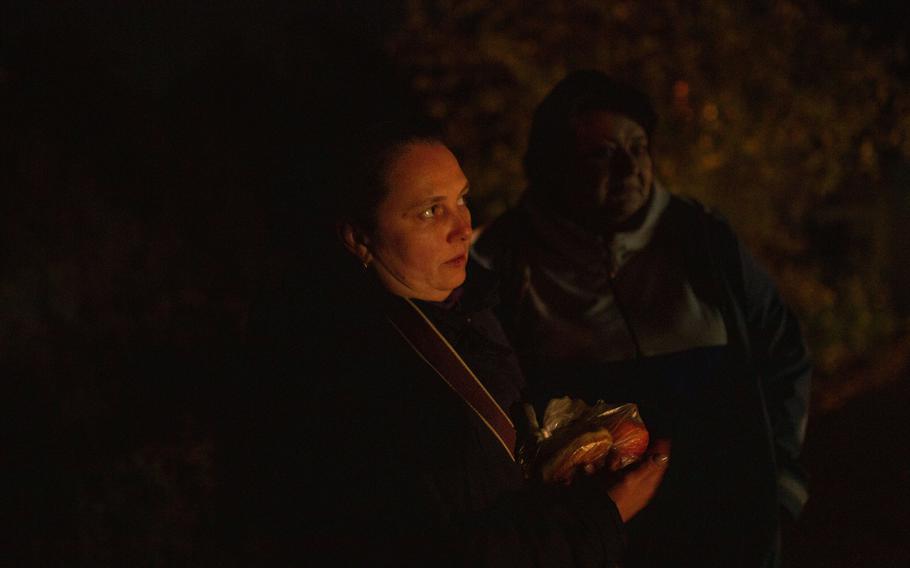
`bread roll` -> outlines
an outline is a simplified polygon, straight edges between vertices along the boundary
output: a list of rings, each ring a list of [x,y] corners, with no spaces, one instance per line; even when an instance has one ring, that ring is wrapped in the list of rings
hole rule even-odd
[[[607,427],[582,433],[563,446],[548,459],[544,463],[541,469],[542,478],[546,482],[554,482],[570,483],[578,467],[593,464],[603,463],[613,444],[613,438]]]

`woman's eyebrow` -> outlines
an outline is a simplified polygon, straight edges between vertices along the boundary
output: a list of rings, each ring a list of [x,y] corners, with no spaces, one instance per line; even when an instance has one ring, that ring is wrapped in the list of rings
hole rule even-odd
[[[444,201],[448,197],[445,195],[432,195],[434,196],[427,197],[413,203],[406,209],[409,210],[419,207],[430,205]],[[459,191],[458,195],[461,196],[468,193],[470,190],[470,183],[466,183],[464,187]]]

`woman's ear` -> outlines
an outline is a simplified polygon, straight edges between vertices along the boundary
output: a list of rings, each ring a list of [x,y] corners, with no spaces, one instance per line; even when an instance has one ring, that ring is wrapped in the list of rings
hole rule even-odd
[[[344,222],[339,225],[339,234],[346,248],[354,255],[358,258],[365,267],[371,263],[372,259],[372,255],[369,249],[369,239],[365,233],[357,228],[349,222]]]

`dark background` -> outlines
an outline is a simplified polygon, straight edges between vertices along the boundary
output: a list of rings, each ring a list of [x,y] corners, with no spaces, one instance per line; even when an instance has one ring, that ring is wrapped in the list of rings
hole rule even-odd
[[[803,521],[789,538],[791,566],[904,566],[910,559],[904,534],[910,520],[910,458],[907,451],[907,307],[903,211],[910,210],[906,154],[908,81],[906,7],[894,2],[757,2],[744,10],[673,13],[676,3],[637,13],[634,2],[603,3],[610,11],[590,17],[569,2],[546,4],[559,14],[525,12],[507,1],[463,10],[445,3],[220,3],[20,2],[0,8],[0,379],[2,384],[4,519],[0,548],[14,549],[21,564],[55,564],[63,559],[89,564],[174,565],[206,559],[207,534],[218,477],[212,426],[233,359],[246,344],[251,304],[293,274],[318,269],[323,223],[316,206],[331,187],[331,171],[345,165],[345,139],[355,125],[401,104],[423,108],[443,122],[476,188],[475,218],[483,224],[514,199],[522,184],[517,166],[532,106],[567,68],[596,65],[650,89],[665,120],[658,147],[665,180],[722,208],[770,268],[805,322],[820,362],[806,452],[814,490]],[[710,93],[745,93],[721,105],[721,117],[740,138],[769,124],[773,98],[750,86],[748,77],[775,73],[760,66],[761,54],[737,71],[718,49],[685,60],[684,49],[646,52],[648,33],[672,46],[727,41],[725,35],[787,20],[822,28],[795,27],[785,90],[822,118],[790,117],[792,152],[784,156],[762,148],[754,159],[728,160],[728,169],[687,165],[744,143],[739,138],[702,145],[712,126]],[[791,161],[801,130],[821,140],[806,155],[843,170],[822,196]],[[820,105],[809,55],[826,40],[839,46],[828,90],[843,97]],[[762,192],[718,193],[699,184],[735,170],[750,178],[763,167],[772,171]],[[843,147],[825,141],[842,115]],[[857,84],[885,95],[868,100]]]

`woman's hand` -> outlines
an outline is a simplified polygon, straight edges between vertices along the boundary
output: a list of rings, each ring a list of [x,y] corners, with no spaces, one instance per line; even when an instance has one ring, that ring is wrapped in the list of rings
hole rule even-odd
[[[661,483],[669,463],[670,451],[670,439],[658,439],[653,441],[640,461],[626,469],[619,472],[621,476],[612,483],[607,492],[616,505],[623,522],[627,522],[645,507],[652,499]]]

